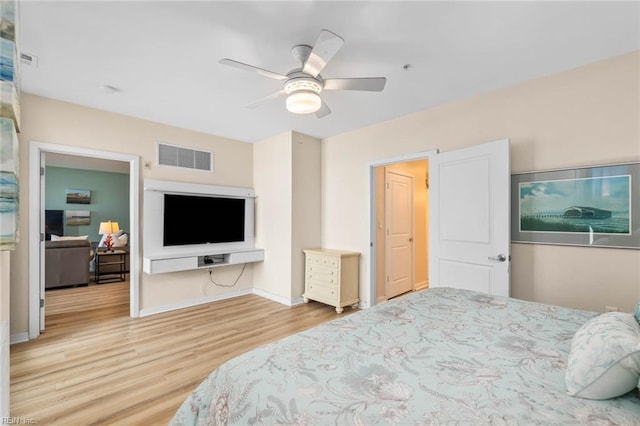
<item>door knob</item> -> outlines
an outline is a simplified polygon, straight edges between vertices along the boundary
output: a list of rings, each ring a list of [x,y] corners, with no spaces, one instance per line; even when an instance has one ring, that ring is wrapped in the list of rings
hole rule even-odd
[[[507,257],[503,254],[499,254],[496,256],[489,256],[488,258],[489,260],[493,260],[501,262],[503,262],[507,260]]]

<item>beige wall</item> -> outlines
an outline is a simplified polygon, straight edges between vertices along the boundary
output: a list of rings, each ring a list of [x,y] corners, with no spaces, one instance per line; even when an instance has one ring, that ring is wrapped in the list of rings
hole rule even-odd
[[[569,71],[449,104],[323,140],[323,245],[362,252],[360,274],[360,297],[369,302],[369,163],[414,152],[437,149],[447,151],[507,137],[511,140],[511,171],[516,172],[636,161],[640,161],[640,66],[640,54],[635,52]],[[512,295],[519,298],[600,311],[607,305],[630,311],[640,296],[640,250],[512,244]]]
[[[295,299],[301,296],[304,291],[304,254],[302,250],[306,248],[313,248],[321,246],[321,140],[308,136],[293,131],[292,150],[293,157],[292,172],[292,192],[293,196],[292,205],[292,274],[291,297]]]
[[[29,144],[33,141],[138,155],[141,160],[141,176],[137,177],[142,188],[142,180],[148,178],[228,186],[253,187],[253,149],[251,144],[196,132],[27,94],[21,96],[22,130],[20,134],[20,232],[22,237],[15,251],[11,253],[11,334],[28,332],[28,212],[30,207],[28,203],[29,172],[28,167]],[[141,274],[140,309],[149,309],[183,302],[230,291],[209,284],[207,271],[189,271],[191,272],[154,275]],[[156,166],[156,145],[158,141],[215,152],[215,174]],[[217,279],[224,284],[230,282],[239,274],[236,267],[216,268]],[[252,287],[252,272],[249,266],[233,291]],[[145,162],[151,162],[151,169],[142,167]],[[145,228],[140,211],[141,229]]]
[[[292,186],[291,173],[292,157],[291,132],[285,132],[254,144],[253,148],[254,166],[254,181],[253,185],[256,196],[256,246],[260,247],[265,249],[265,261],[254,266],[254,288],[287,299],[291,298],[291,272],[292,212],[291,208],[292,200]]]
[[[304,288],[304,256],[301,249],[320,246],[321,237],[321,198],[320,194],[321,180],[321,149],[320,140],[295,132],[286,132],[254,144],[254,188],[257,196],[256,219],[256,245],[265,249],[265,262],[255,265],[254,284],[255,288],[279,297],[282,302],[290,303],[302,295]]]

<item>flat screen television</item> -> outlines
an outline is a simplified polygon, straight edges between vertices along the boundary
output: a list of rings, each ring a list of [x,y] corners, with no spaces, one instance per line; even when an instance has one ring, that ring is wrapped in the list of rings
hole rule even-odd
[[[163,229],[163,247],[209,244],[232,243],[245,241],[245,207],[246,199],[213,195],[193,195],[164,193]]]
[[[64,211],[62,210],[45,210],[45,238],[47,241],[51,240],[51,235],[64,236],[64,227],[63,223]]]
[[[186,269],[195,256],[236,253],[255,249],[254,229],[255,225],[255,192],[250,188],[216,186],[202,184],[144,179],[143,214],[143,244],[145,261],[162,260],[181,261]]]

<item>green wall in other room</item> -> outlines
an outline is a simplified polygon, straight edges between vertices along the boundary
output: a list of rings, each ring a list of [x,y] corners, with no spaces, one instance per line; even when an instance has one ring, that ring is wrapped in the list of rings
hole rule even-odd
[[[88,235],[90,241],[99,241],[101,237],[98,233],[100,222],[111,220],[117,222],[121,230],[129,231],[129,174],[46,166],[45,174],[45,209],[66,211],[71,210],[90,211],[90,225],[70,225],[64,224],[64,235],[69,236]],[[82,189],[91,191],[91,204],[66,204],[66,189]]]

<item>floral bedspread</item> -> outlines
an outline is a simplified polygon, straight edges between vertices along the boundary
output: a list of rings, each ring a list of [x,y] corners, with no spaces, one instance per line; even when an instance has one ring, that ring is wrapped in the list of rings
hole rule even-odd
[[[621,397],[604,401],[587,400],[568,396],[564,385],[565,366],[573,333],[595,313],[446,288],[436,288],[410,294],[319,326],[241,355],[220,366],[186,399],[171,421],[172,425],[265,424],[413,425],[476,424],[640,425],[640,396],[637,389]]]

